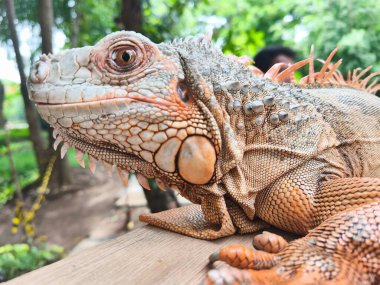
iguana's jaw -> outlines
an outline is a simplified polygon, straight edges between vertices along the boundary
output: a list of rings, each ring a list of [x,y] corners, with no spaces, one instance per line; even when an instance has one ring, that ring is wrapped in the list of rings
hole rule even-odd
[[[179,61],[174,55],[169,59],[162,54],[154,44],[141,35],[123,32],[114,34],[98,43],[96,46],[70,50],[63,54],[55,56],[41,56],[41,60],[33,65],[29,81],[30,98],[36,103],[38,111],[45,120],[54,128],[57,139],[56,146],[63,141],[62,153],[65,153],[68,147],[73,146],[77,151],[77,158],[80,164],[84,166],[83,155],[88,152],[90,165],[98,159],[123,169],[133,170],[149,177],[159,177],[170,184],[188,185],[209,183],[215,175],[216,153],[213,136],[214,129],[207,122],[192,98],[189,90],[186,85]],[[143,61],[130,70],[118,70],[114,65],[114,51],[131,46],[136,51],[135,58]]]

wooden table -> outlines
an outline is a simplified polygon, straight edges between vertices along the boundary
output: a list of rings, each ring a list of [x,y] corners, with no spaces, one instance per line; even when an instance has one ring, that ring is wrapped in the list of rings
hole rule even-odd
[[[106,242],[95,247],[83,251],[52,264],[21,276],[6,283],[10,285],[26,285],[36,284],[40,285],[47,284],[52,285],[89,284],[93,285],[98,284],[148,285],[155,284],[199,284],[204,277],[207,271],[208,256],[222,246],[230,244],[237,244],[251,245],[253,235],[238,235],[213,241],[199,240],[149,226],[144,226],[113,240]]]

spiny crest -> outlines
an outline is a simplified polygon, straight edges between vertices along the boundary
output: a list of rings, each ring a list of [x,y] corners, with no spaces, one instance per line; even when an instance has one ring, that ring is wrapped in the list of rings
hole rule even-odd
[[[335,48],[325,60],[318,59],[323,65],[319,72],[315,72],[314,67],[314,48],[312,45],[309,58],[300,61],[290,65],[283,63],[278,63],[274,65],[265,73],[264,73],[254,66],[249,66],[249,63],[245,57],[235,57],[234,59],[239,62],[245,67],[250,69],[255,75],[266,78],[279,83],[285,82],[290,79],[290,82],[303,86],[307,86],[318,85],[319,87],[335,85],[341,86],[345,86],[363,90],[369,93],[375,94],[380,89],[380,85],[377,79],[370,83],[369,82],[372,78],[380,74],[380,72],[375,72],[368,75],[364,78],[363,77],[372,67],[372,65],[359,72],[362,69],[358,68],[353,71],[348,71],[346,79],[338,69],[342,62],[342,58],[335,63],[332,63],[332,59],[339,49]],[[309,63],[309,70],[308,74],[297,82],[294,75],[295,71],[299,69]],[[283,68],[287,68],[281,72],[279,71]]]
[[[172,45],[180,48],[184,50],[185,51],[204,50],[215,52],[219,54],[223,54],[222,53],[221,49],[214,45],[212,41],[212,35],[208,35],[198,34],[200,35],[192,36],[188,36],[184,38],[175,38],[171,43]]]

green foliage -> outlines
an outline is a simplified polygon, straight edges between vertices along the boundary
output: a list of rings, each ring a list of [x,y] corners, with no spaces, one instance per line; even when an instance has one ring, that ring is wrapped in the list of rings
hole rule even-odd
[[[31,142],[27,140],[23,140],[15,135],[13,129],[10,134],[16,141],[11,143],[11,149],[20,186],[22,188],[37,180],[39,176],[38,169]],[[1,140],[3,131],[0,131],[0,203],[0,207],[13,198],[15,194],[15,187],[12,182],[8,156],[7,155],[7,149]],[[80,167],[75,158],[75,153],[74,149],[70,149],[67,154],[70,166],[75,167]],[[26,134],[21,131],[20,132],[23,136]],[[16,133],[20,131],[17,129]]]
[[[11,144],[11,149],[20,185],[21,188],[35,181],[39,176],[37,164],[33,151],[31,141],[20,141]],[[0,169],[0,207],[5,204],[8,200],[12,199],[15,193],[15,187],[12,181],[9,163],[9,159],[7,155],[7,150],[4,144],[0,144],[0,165],[2,166]]]
[[[179,29],[187,34],[200,33],[206,33],[210,30],[213,30],[213,40],[220,44],[225,52],[240,55],[245,55],[252,56],[261,48],[267,44],[280,43],[281,39],[271,35],[270,30],[273,24],[283,18],[288,12],[289,7],[283,8],[275,1],[263,0],[265,1],[234,1],[230,0],[222,1],[211,0],[209,1],[200,1],[199,5],[192,7],[188,7],[188,10],[183,13],[183,16],[178,23]]]
[[[11,244],[0,247],[0,282],[12,279],[20,275],[38,268],[58,260],[63,257],[63,248],[57,245],[49,246],[43,245],[37,246],[25,244]]]
[[[160,27],[164,30],[163,35],[180,36],[185,36],[197,33],[206,33],[212,28],[214,32],[213,40],[222,47],[224,52],[232,54],[253,56],[260,49],[268,45],[278,44],[292,47],[297,51],[299,58],[307,58],[311,45],[314,44],[316,57],[325,58],[337,45],[339,48],[338,57],[344,58],[344,63],[340,70],[344,71],[351,70],[357,67],[365,67],[369,65],[375,65],[375,69],[379,70],[380,44],[380,25],[378,18],[380,11],[380,2],[375,0],[363,1],[341,1],[309,0],[305,1],[293,0],[271,0],[255,1],[251,0],[239,1],[228,0],[222,1],[211,0],[207,1],[187,2],[186,7],[181,7],[180,16],[174,21],[172,26]],[[161,1],[155,1],[155,7],[159,7]],[[157,15],[153,16],[151,21],[156,21]]]
[[[20,93],[20,87],[18,83],[3,80],[5,91],[5,97],[3,109],[4,115],[7,121],[11,122],[13,124],[25,123],[25,119],[24,108],[23,100]],[[1,138],[0,139],[0,145],[1,143]],[[1,133],[0,136],[1,137]]]
[[[182,0],[173,0],[161,1],[143,0],[143,33],[154,42],[161,42],[166,40],[170,40],[177,36],[188,35],[181,25],[179,24],[187,12],[203,1],[197,0],[190,1]],[[196,21],[196,17],[190,18],[193,22]]]
[[[34,0],[14,0],[15,12],[17,16],[17,24],[26,23],[24,24],[37,23],[38,2]],[[9,31],[8,24],[5,11],[5,5],[4,0],[0,0],[0,41],[5,41],[9,39]]]
[[[309,51],[310,46],[314,43],[317,55],[324,58],[338,45],[339,51],[338,56],[344,59],[341,71],[347,71],[359,67],[363,68],[370,65],[375,65],[375,69],[380,70],[379,60],[380,58],[380,24],[377,17],[380,13],[380,2],[375,0],[343,1],[308,0],[299,5],[299,1],[293,0],[282,0],[283,5],[291,5],[295,8],[289,11],[291,21],[278,23],[279,25],[275,27],[277,35],[287,33],[283,39],[286,44],[293,46],[300,51],[305,57]]]
[[[14,197],[15,193],[15,188],[11,185],[6,185],[0,181],[0,208],[3,206]],[[0,274],[1,276],[1,272]]]
[[[25,140],[29,138],[29,129],[27,128],[17,128],[13,129],[10,129],[9,132],[10,139],[12,142],[21,141]],[[5,130],[0,129],[0,146],[6,145],[5,144],[5,139],[6,137]],[[3,153],[1,147],[0,149],[0,155]]]
[[[102,0],[98,1],[88,0],[75,1],[59,0],[55,5],[55,12],[58,18],[56,21],[57,27],[62,29],[68,37],[66,44],[67,48],[71,46],[70,39],[73,35],[74,27],[74,22],[77,17],[79,25],[78,42],[78,46],[82,46],[92,44],[113,31],[117,30],[114,20],[117,17],[120,10],[119,6],[121,1],[117,0]]]
[[[190,1],[182,0],[141,0],[143,8],[143,33],[156,42],[174,39],[174,37],[192,35],[198,33],[207,33],[213,29],[214,34],[213,38],[223,49],[227,53],[252,56],[264,46],[274,44],[281,44],[290,46],[297,50],[300,58],[304,58],[308,55],[311,44],[315,45],[316,55],[325,58],[336,45],[340,47],[339,56],[345,59],[345,63],[342,68],[345,71],[359,66],[364,67],[379,62],[380,46],[380,23],[377,19],[380,12],[380,2],[376,0],[342,1],[310,0],[303,1],[297,0],[265,0],[261,1],[247,0],[238,1],[234,0],[194,0]],[[54,0],[55,23],[58,29],[63,30],[67,37],[67,47],[70,47],[70,39],[75,36],[74,27],[75,19],[78,19],[79,26],[77,37],[79,46],[93,44],[105,35],[117,29],[114,19],[120,15],[121,0],[98,1],[86,0],[79,1],[69,0]],[[37,0],[14,0],[19,23],[37,25]],[[5,40],[8,35],[4,9],[0,8],[0,40]],[[375,69],[380,69],[378,64]]]

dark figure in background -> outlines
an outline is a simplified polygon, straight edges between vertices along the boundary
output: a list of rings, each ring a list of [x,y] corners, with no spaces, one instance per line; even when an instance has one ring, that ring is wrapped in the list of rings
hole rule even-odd
[[[293,64],[296,53],[291,49],[286,47],[280,46],[268,46],[260,51],[254,58],[254,65],[258,68],[265,73],[266,72],[275,64],[278,63],[286,63]]]

